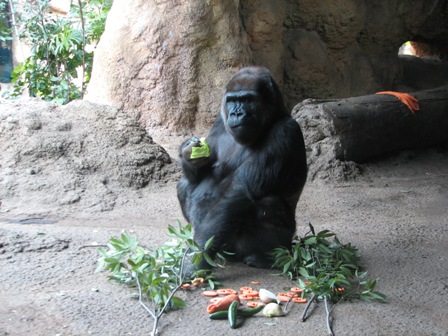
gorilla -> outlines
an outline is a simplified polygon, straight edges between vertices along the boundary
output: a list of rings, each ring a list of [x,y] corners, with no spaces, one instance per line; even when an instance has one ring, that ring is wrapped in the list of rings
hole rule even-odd
[[[295,209],[306,180],[307,170],[305,147],[302,133],[299,125],[290,115],[285,105],[279,88],[268,69],[260,67],[246,67],[237,72],[229,82],[222,100],[221,110],[206,140],[209,147],[209,155],[191,158],[192,149],[201,145],[200,139],[194,137],[184,142],[179,149],[183,175],[177,185],[177,193],[183,214],[193,228],[195,242],[203,248],[208,239],[214,235],[212,247],[207,252],[213,259],[217,252],[222,250],[232,252],[232,259],[239,260],[250,266],[264,268],[272,266],[273,260],[269,253],[275,248],[282,247],[290,248],[296,227],[295,216]],[[199,268],[210,268],[204,259]]]

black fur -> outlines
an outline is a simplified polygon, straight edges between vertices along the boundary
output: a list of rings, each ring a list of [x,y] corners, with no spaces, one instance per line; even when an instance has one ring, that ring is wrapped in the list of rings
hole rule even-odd
[[[195,241],[202,247],[211,236],[215,236],[214,245],[208,253],[213,257],[217,250],[222,249],[234,252],[236,257],[251,266],[260,267],[268,267],[273,263],[267,253],[280,246],[289,247],[296,228],[295,217],[295,209],[306,180],[307,171],[304,141],[300,127],[287,111],[278,87],[267,69],[256,67],[242,68],[233,76],[229,83],[222,101],[221,113],[217,118],[207,138],[211,151],[210,158],[190,159],[189,155],[196,139],[186,141],[180,148],[180,153],[183,175],[177,186],[178,196],[184,216],[193,225]]]

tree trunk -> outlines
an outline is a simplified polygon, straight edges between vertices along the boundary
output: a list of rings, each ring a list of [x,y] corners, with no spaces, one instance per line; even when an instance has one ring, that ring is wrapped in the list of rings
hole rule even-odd
[[[307,100],[297,105],[293,111],[293,116],[300,124],[303,130],[308,149],[316,155],[329,155],[338,160],[362,162],[384,153],[401,150],[427,147],[442,144],[448,144],[448,85],[439,88],[411,93],[419,101],[420,109],[414,113],[395,96],[378,94],[343,99],[322,101],[316,100]]]
[[[414,113],[395,96],[374,94],[373,95],[333,100],[318,100],[308,99],[295,106],[292,114],[302,128],[308,155],[309,171],[308,177],[311,181],[316,178],[346,180],[355,178],[359,172],[357,163],[362,163],[379,155],[399,150],[423,148],[431,146],[448,144],[448,85],[434,89],[409,93],[419,100],[420,109]]]

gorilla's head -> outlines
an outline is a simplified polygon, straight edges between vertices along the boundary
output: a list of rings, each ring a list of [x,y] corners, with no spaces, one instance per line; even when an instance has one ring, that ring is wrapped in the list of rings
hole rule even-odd
[[[283,116],[289,114],[284,104],[282,96],[278,87],[269,71],[265,68],[259,67],[248,67],[240,70],[233,76],[227,86],[225,94],[222,101],[221,114],[228,132],[234,137],[235,141],[245,146],[250,146],[256,144],[266,130],[270,128],[276,120]]]

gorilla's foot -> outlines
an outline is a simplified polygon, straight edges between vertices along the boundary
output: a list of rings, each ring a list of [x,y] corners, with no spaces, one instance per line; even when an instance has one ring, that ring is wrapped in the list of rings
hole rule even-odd
[[[271,268],[271,267],[273,263],[271,259],[268,256],[255,253],[245,256],[243,260],[245,264],[252,267],[261,268]]]

